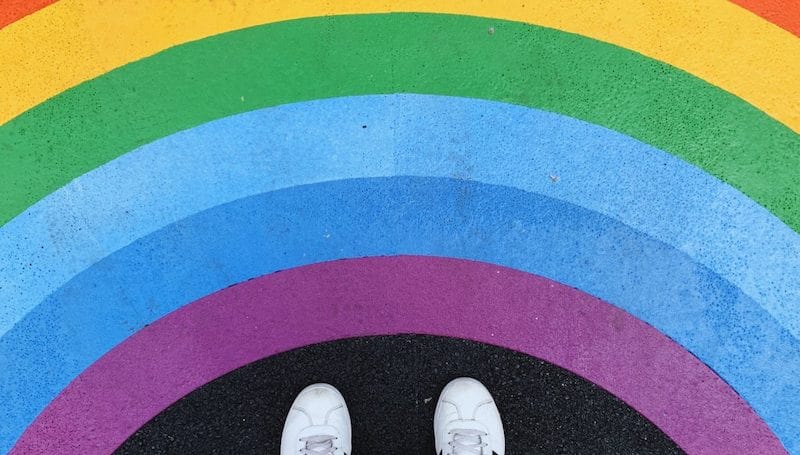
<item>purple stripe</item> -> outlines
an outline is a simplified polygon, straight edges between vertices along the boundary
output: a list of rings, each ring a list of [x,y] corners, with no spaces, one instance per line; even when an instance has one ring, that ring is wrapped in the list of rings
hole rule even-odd
[[[30,426],[11,453],[110,453],[143,424],[184,395],[227,372],[264,357],[306,345],[348,337],[402,333],[419,333],[464,338],[506,347],[547,360],[580,375],[615,394],[652,421],[687,452],[709,454],[761,453],[786,453],[765,424],[733,390],[700,361],[652,327],[605,302],[574,289],[531,274],[473,261],[423,257],[395,257],[339,261],[312,265],[264,276],[212,294],[168,315],[120,344],[73,381]]]

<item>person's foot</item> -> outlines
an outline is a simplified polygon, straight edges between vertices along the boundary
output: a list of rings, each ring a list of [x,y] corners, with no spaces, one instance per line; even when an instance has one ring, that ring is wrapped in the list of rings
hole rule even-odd
[[[281,443],[281,455],[351,455],[351,425],[349,413],[343,397],[337,389],[327,384],[314,384],[301,391],[295,400],[289,412],[284,426]]]
[[[435,440],[437,455],[504,455],[505,447],[504,433],[501,418],[497,407],[490,393],[479,381],[469,378],[459,378],[450,382],[442,391],[435,411],[434,422]]]

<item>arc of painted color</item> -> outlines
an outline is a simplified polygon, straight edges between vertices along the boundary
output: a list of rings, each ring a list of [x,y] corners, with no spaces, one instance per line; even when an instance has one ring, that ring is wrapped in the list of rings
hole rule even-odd
[[[789,31],[796,35],[800,36],[800,9],[795,8],[792,0],[731,0],[736,4]],[[55,2],[55,0],[6,0],[5,7],[0,10],[0,28],[4,27]],[[81,16],[85,19],[90,19],[85,16],[87,10],[96,14],[100,12],[95,9],[85,8]],[[48,21],[52,23],[60,20],[51,16]],[[102,8],[104,4],[96,5],[90,5],[95,8]],[[523,22],[530,22],[530,18],[526,20],[514,19]],[[227,11],[217,11],[223,14]],[[548,5],[557,7],[562,5]],[[280,20],[278,18],[272,21]],[[265,20],[265,23],[271,21]]]
[[[0,124],[62,91],[129,63],[176,45],[237,29],[285,20],[327,15],[402,12],[443,13],[489,17],[535,24],[582,35],[626,48],[685,70],[746,100],[796,131],[800,131],[800,60],[800,40],[726,1],[712,0],[699,9],[683,1],[666,2],[650,0],[634,3],[624,0],[576,5],[556,0],[538,0],[534,6],[515,0],[496,1],[466,0],[439,2],[420,0],[403,0],[390,3],[379,0],[336,2],[313,0],[301,2],[245,0],[230,4],[219,2],[189,4],[144,0],[132,4],[91,0],[63,0],[25,21],[0,30],[0,61],[16,62],[0,68],[0,81],[8,95],[0,111]],[[102,55],[95,57],[90,54],[96,49],[102,49]],[[59,30],[58,39],[53,39],[53,30]],[[32,46],[19,43],[37,43]]]
[[[796,35],[800,36],[800,9],[796,8],[792,0],[730,0],[734,3],[758,15],[764,19]],[[0,28],[17,21],[55,2],[57,0],[5,0],[4,8],[0,10]],[[105,5],[87,5],[84,2],[83,6],[91,6],[92,8],[84,8],[81,15],[85,20],[87,12],[93,12],[96,18],[100,12],[93,8],[101,8]],[[290,19],[276,17],[271,20],[265,20],[263,23]],[[52,23],[59,21],[51,16],[47,20]],[[529,19],[515,19],[517,21],[532,23]],[[221,15],[227,11],[217,10]],[[546,5],[559,7],[560,5]],[[493,15],[488,17],[502,17]],[[554,28],[560,27],[550,26]]]
[[[542,194],[599,212],[680,250],[742,290],[796,336],[800,335],[800,320],[795,310],[800,304],[800,291],[795,277],[800,275],[800,236],[737,191],[679,159],[617,133],[573,119],[513,105],[469,99],[413,95],[394,95],[331,99],[265,109],[213,122],[149,144],[81,177],[41,201],[0,230],[0,251],[11,252],[0,260],[0,301],[7,302],[0,311],[0,336],[61,285],[97,261],[141,237],[192,214],[243,197],[292,186],[347,178],[396,176],[460,177]],[[54,225],[51,220],[80,220]]]
[[[54,2],[56,0],[3,0],[2,8],[0,6],[0,29],[8,25],[21,19],[26,16],[35,12]]]
[[[522,272],[474,262],[420,257],[365,259],[319,264],[263,277],[223,290],[189,305],[147,327],[109,352],[62,392],[25,433],[13,453],[110,453],[146,422],[182,396],[232,370],[269,355],[315,343],[356,336],[401,333],[424,333],[471,339],[499,345],[545,359],[582,376],[618,396],[650,420],[689,453],[720,454],[744,453],[781,454],[786,452],[764,423],[729,386],[697,359],[655,329],[604,302],[566,286]]]
[[[601,215],[559,201],[513,189],[460,180],[400,177],[387,179],[357,179],[290,188],[241,200],[200,213],[140,240],[100,262],[65,285],[0,339],[0,355],[9,366],[0,372],[0,400],[9,404],[0,411],[1,435],[7,435],[0,447],[6,450],[53,397],[89,365],[137,330],[191,301],[244,280],[279,270],[341,258],[406,254],[452,257],[484,261],[535,273],[588,292],[614,304],[657,328],[699,357],[736,390],[766,422],[790,451],[798,449],[798,422],[792,411],[800,406],[800,347],[795,339],[741,292],[676,250]]]
[[[231,114],[277,104],[345,95],[406,92],[430,93],[502,100],[558,112],[618,130],[698,165],[737,188],[770,210],[796,230],[800,229],[800,176],[785,170],[800,167],[800,136],[740,100],[678,70],[624,50],[585,38],[521,24],[455,16],[398,14],[385,16],[345,16],[281,23],[232,33],[181,46],[123,68],[59,96],[0,128],[0,146],[11,152],[0,156],[0,187],[7,196],[0,199],[0,221],[5,222],[32,203],[81,174],[143,144],[179,130]],[[490,37],[484,32],[490,23],[498,31]],[[642,115],[634,106],[646,106],[651,115]],[[771,175],[767,185],[761,175]],[[317,43],[326,42],[323,53]]]
[[[795,0],[730,0],[734,3],[753,12],[754,13],[788,31],[800,37],[800,7]]]

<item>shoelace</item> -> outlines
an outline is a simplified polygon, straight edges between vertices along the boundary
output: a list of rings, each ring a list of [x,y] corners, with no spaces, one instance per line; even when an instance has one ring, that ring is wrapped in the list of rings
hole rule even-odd
[[[483,455],[483,448],[489,445],[483,440],[488,434],[479,430],[471,429],[462,429],[460,430],[453,430],[449,433],[453,436],[450,444],[453,450],[452,455]]]
[[[315,435],[301,438],[300,441],[305,443],[305,447],[300,450],[300,454],[305,455],[335,455],[335,450],[337,449],[334,445],[335,436],[327,435]]]

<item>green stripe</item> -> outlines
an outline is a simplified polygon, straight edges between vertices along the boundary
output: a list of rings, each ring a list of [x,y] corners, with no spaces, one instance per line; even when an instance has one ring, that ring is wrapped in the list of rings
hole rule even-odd
[[[220,35],[170,49],[146,59],[131,64],[69,90],[0,127],[0,225],[6,222],[42,197],[76,177],[136,147],[182,129],[229,115],[266,106],[336,96],[405,92],[461,96],[503,101],[558,112],[617,130],[679,156],[727,182],[768,208],[796,231],[800,231],[800,136],[741,100],[682,71],[618,47],[555,30],[500,20],[449,15],[392,14],[313,18],[266,25]]]

